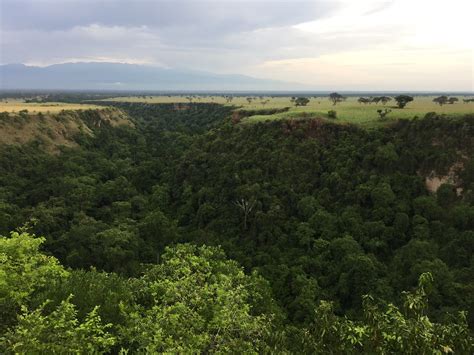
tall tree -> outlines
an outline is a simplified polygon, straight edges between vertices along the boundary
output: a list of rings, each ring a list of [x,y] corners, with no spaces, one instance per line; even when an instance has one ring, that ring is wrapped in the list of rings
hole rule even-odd
[[[122,328],[122,333],[134,350],[141,352],[176,352],[209,353],[220,352],[227,353],[237,350],[244,353],[266,350],[265,340],[271,328],[270,324],[272,303],[269,297],[269,289],[264,280],[255,274],[247,276],[235,262],[228,260],[220,249],[208,247],[198,247],[190,245],[180,245],[174,248],[168,248],[162,259],[162,263],[149,269],[141,279],[136,282],[138,304],[124,308],[129,322]]]
[[[448,97],[444,95],[437,97],[432,100],[434,102],[440,105],[441,106],[447,103],[448,103]]]
[[[343,96],[336,92],[334,92],[329,95],[329,99],[333,104],[334,105],[347,99]]]
[[[395,97],[395,101],[397,102],[397,106],[400,108],[404,108],[408,103],[414,100],[415,99],[411,96],[405,95],[399,95]]]

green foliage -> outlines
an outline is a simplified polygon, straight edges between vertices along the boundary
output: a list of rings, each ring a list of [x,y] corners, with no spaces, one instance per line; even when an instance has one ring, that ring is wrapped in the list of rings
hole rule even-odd
[[[405,95],[399,95],[394,98],[397,103],[397,105],[399,108],[403,108],[410,102],[414,100],[415,99],[411,96]]]
[[[22,307],[22,312],[18,316],[18,324],[7,332],[2,340],[4,353],[21,354],[41,353],[60,354],[69,353],[84,354],[108,352],[115,342],[115,338],[106,331],[111,325],[103,325],[95,307],[86,317],[82,323],[77,320],[77,309],[67,298],[53,311],[45,316],[44,312],[45,304],[30,312],[26,307]]]
[[[381,120],[384,120],[386,117],[392,110],[388,109],[383,109],[385,110],[379,109],[378,108],[377,113],[378,113]]]
[[[21,305],[25,304],[34,292],[49,287],[54,280],[60,279],[66,277],[68,273],[58,262],[56,258],[42,254],[39,249],[45,238],[37,238],[25,232],[12,232],[9,237],[0,237],[0,313],[2,321],[2,328],[10,324],[14,315]]]
[[[95,104],[111,104],[127,112],[133,117],[137,117],[141,122],[159,129],[164,129],[172,131],[179,131],[191,134],[202,133],[221,124],[231,113],[232,107],[228,107],[212,103],[204,104],[191,103],[187,104],[157,104],[135,103],[124,102],[120,103],[116,102],[111,102],[99,101]]]
[[[433,99],[433,103],[434,102],[440,105],[441,106],[447,103],[448,103],[448,97],[444,95],[437,97]]]
[[[329,99],[333,104],[334,105],[347,99],[346,98],[342,95],[337,93],[338,92],[334,92],[329,95]]]
[[[78,319],[85,319],[86,315],[97,306],[97,313],[105,323],[111,323],[114,327],[111,331],[115,332],[117,327],[124,324],[125,317],[120,311],[120,303],[132,303],[133,294],[129,280],[115,273],[111,273],[99,272],[92,269],[87,271],[83,270],[74,270],[70,272],[68,277],[62,279],[58,282],[51,282],[52,287],[46,288],[41,292],[37,292],[30,303],[32,308],[38,307],[47,300],[50,302],[46,304],[45,311],[51,311],[54,307],[58,307],[62,301],[70,297],[70,301],[76,307]]]
[[[333,305],[327,302],[323,302],[316,308],[314,320],[309,327],[300,331],[301,342],[291,350],[298,353],[324,353],[328,354],[353,353],[383,354],[390,353],[419,354],[434,354],[453,353],[470,354],[474,349],[474,340],[468,329],[465,315],[462,311],[447,324],[434,323],[424,314],[427,307],[427,291],[433,279],[430,273],[420,275],[418,288],[414,291],[405,293],[405,311],[401,310],[393,304],[380,303],[370,296],[364,296],[363,305],[363,321],[354,321],[335,315]]]
[[[173,249],[167,249],[160,265],[150,268],[141,279],[137,280],[135,287],[139,304],[122,308],[128,319],[121,332],[135,351],[156,352],[213,352],[227,353],[237,350],[247,353],[262,351],[265,347],[265,338],[270,329],[271,315],[262,313],[261,305],[267,308],[271,305],[271,300],[264,298],[268,293],[267,287],[257,275],[246,276],[243,271],[235,262],[227,260],[220,249],[205,247],[197,247],[190,245],[180,245]]]
[[[310,99],[306,97],[299,97],[294,100],[295,107],[296,106],[306,106],[310,101]]]
[[[45,290],[35,294],[35,300],[47,299],[31,311],[24,297],[16,322],[0,333],[0,350],[5,354],[14,353],[107,353],[111,351],[154,352],[258,353],[265,352],[302,353],[403,353],[414,354],[471,353],[474,349],[474,340],[468,328],[465,311],[442,322],[433,322],[428,316],[428,296],[436,291],[435,279],[430,272],[420,274],[417,288],[411,292],[403,292],[404,306],[402,311],[394,304],[376,300],[366,293],[358,302],[363,303],[362,316],[355,320],[336,315],[333,302],[324,301],[316,302],[314,295],[322,291],[316,280],[299,274],[291,282],[292,287],[299,291],[290,308],[296,312],[295,319],[304,319],[304,323],[283,324],[281,311],[274,300],[268,283],[255,272],[247,275],[235,261],[229,260],[220,248],[182,244],[165,250],[159,265],[147,265],[143,276],[126,281],[116,275],[95,272],[74,271],[66,277],[46,280],[37,279],[33,288]],[[335,239],[330,243],[314,243],[314,247],[322,251],[327,247],[342,269],[334,273],[344,279],[345,289],[339,291],[346,296],[366,284],[363,293],[374,291],[373,278],[376,268],[374,261],[364,255],[357,242],[349,237]],[[37,270],[28,268],[30,260],[23,258],[16,264],[24,270],[19,279],[32,280]],[[21,243],[26,246],[37,240],[23,232]],[[101,307],[106,308],[104,316],[114,322],[104,324],[101,315]],[[34,247],[30,252],[31,256],[45,256]],[[59,301],[69,291],[75,291]],[[12,240],[21,237],[14,234]]]

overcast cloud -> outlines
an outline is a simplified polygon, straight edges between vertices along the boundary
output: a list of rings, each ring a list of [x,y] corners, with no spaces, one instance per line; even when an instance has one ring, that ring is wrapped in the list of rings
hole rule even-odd
[[[0,62],[36,65],[83,61],[103,61],[150,64],[168,67],[188,68],[221,73],[249,74],[258,77],[301,82],[316,88],[377,89],[408,89],[473,90],[473,59],[471,14],[472,6],[469,0],[436,1],[412,0],[339,0],[286,1],[202,0],[0,0],[1,20],[0,35],[1,43]]]

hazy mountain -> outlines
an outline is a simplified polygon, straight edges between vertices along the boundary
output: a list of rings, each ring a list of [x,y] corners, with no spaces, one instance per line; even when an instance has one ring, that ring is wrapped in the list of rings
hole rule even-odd
[[[129,90],[259,90],[302,89],[303,85],[287,83],[278,81],[254,78],[242,75],[223,75],[206,72],[176,69],[168,69],[154,66],[114,63],[69,63],[65,64],[58,64],[45,67],[28,66],[21,64],[0,65],[0,89],[91,89],[104,90],[108,89]]]

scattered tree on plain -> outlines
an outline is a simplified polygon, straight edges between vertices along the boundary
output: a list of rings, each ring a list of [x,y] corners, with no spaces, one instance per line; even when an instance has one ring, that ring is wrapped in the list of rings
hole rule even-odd
[[[388,114],[393,110],[389,109],[380,110],[382,109],[380,109],[376,111],[378,112],[376,113],[378,113],[381,120],[385,119]]]
[[[392,98],[387,96],[381,96],[379,99],[380,103],[381,101],[383,105],[386,105],[390,100],[391,102]]]
[[[329,99],[335,106],[338,103],[346,100],[346,97],[343,96],[336,92],[334,92],[329,95]]]
[[[271,100],[268,99],[266,100],[262,100],[261,103],[263,107]]]
[[[415,99],[411,96],[405,95],[399,95],[395,97],[395,100],[397,103],[398,108],[403,108],[410,102],[414,100]]]
[[[305,106],[311,101],[306,97],[299,97],[294,100],[295,107],[296,106]]]
[[[440,105],[441,106],[447,103],[448,103],[448,97],[444,95],[437,97],[432,100],[434,102]]]

